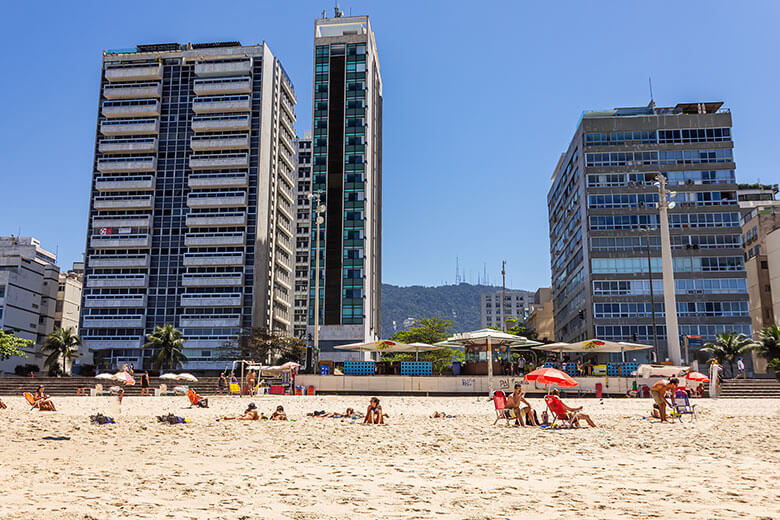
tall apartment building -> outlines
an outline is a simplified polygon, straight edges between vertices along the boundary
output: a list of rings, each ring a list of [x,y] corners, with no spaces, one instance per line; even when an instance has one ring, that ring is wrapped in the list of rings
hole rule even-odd
[[[31,237],[11,237],[0,237],[0,329],[11,332],[17,336],[34,342],[30,348],[24,349],[28,355],[27,359],[13,358],[0,362],[0,372],[12,373],[15,366],[22,364],[37,364],[42,370],[44,357],[40,352],[40,348],[54,328],[59,269],[55,264],[57,256],[42,248],[39,241]]]
[[[311,193],[312,149],[312,138],[311,131],[304,131],[304,138],[298,138],[296,142],[296,154],[295,158],[296,168],[296,245],[295,264],[294,317],[293,324],[295,337],[306,339],[309,317],[308,305],[309,301],[309,293],[311,245],[313,240],[311,208],[313,202],[308,198]]]
[[[171,324],[183,331],[188,369],[221,369],[220,350],[226,343],[234,342],[242,329],[254,326],[285,334],[292,334],[294,183],[295,94],[292,83],[266,43],[244,47],[238,42],[142,45],[133,48],[105,51],[103,57],[88,228],[81,333],[85,345],[94,351],[98,366],[116,366],[124,362],[146,367],[153,352],[143,348],[145,336],[157,326]]]
[[[500,289],[497,291],[480,295],[480,320],[482,328],[493,327],[504,330],[504,323],[503,318],[505,314],[507,327],[512,327],[516,321],[522,322],[526,321],[530,312],[530,307],[534,300],[534,292],[521,290],[506,290],[506,298],[502,307],[502,299],[503,291]]]
[[[553,293],[556,340],[569,342],[589,338],[654,343],[652,316],[654,310],[661,357],[667,357],[659,231],[657,174],[665,176],[677,206],[669,213],[679,328],[675,333],[713,340],[716,333],[731,331],[750,334],[751,329],[737,196],[730,112],[721,109],[722,103],[696,103],[658,109],[652,102],[649,106],[584,113],[568,148],[556,164],[548,197]]]
[[[322,203],[326,205],[319,244],[315,243],[315,224],[311,221],[311,266],[319,253],[321,269],[319,273],[311,272],[309,288],[309,331],[313,333],[315,296],[320,300],[320,359],[341,359],[350,354],[331,350],[335,345],[378,338],[380,333],[382,133],[382,83],[375,39],[368,16],[343,17],[337,9],[336,17],[316,19],[314,26],[314,66],[312,156],[312,192],[320,194]],[[315,275],[320,277],[320,295],[314,295]]]
[[[78,334],[82,293],[82,276],[72,270],[67,272],[60,272],[58,279],[58,287],[56,299],[54,328],[72,329],[74,334]]]

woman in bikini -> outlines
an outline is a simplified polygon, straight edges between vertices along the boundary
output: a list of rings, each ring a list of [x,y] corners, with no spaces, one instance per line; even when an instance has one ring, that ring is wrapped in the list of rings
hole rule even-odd
[[[384,418],[381,405],[379,399],[375,397],[372,397],[366,413],[364,424],[384,424]]]

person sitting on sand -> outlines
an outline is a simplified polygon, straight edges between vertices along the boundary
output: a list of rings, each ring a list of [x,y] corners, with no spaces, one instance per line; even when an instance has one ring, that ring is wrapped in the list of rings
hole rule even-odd
[[[223,417],[222,420],[248,420],[255,421],[260,419],[259,415],[257,411],[257,407],[254,402],[250,402],[247,407],[247,408],[241,416]]]
[[[276,411],[271,415],[270,420],[283,421],[287,421],[288,419],[282,405],[278,405],[280,406],[277,406]]]
[[[667,405],[673,408],[675,403],[674,393],[679,383],[678,378],[671,378],[668,380],[659,380],[652,386],[651,391],[654,401],[658,404],[661,422],[667,422],[666,410]],[[671,402],[667,402],[665,395],[667,391],[671,392]]]
[[[365,416],[364,423],[367,424],[384,424],[384,414],[383,414],[379,399],[375,397],[372,397]]]
[[[41,384],[33,396],[35,402],[35,406],[41,411],[56,411],[56,408],[51,400],[49,395],[45,394],[45,387]]]
[[[514,385],[514,392],[506,399],[506,409],[510,410],[513,412],[517,425],[524,426],[523,415],[524,413],[526,418],[525,420],[529,425],[536,426],[536,423],[533,409],[524,396],[521,385],[519,383]],[[521,405],[524,405],[521,410]]]
[[[559,396],[559,392],[557,388],[552,390],[551,394],[555,397],[560,404],[568,412],[568,418],[572,417],[570,412],[578,412],[574,424],[578,425],[579,420],[581,419],[587,422],[590,427],[596,427],[595,423],[592,420],[589,416],[581,412],[582,406],[574,408],[568,406],[561,401]]]

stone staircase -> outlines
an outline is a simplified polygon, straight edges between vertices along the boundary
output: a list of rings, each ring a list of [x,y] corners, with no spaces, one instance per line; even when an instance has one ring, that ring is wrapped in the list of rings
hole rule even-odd
[[[780,398],[780,382],[774,379],[724,379],[722,382],[719,397],[724,398]]]
[[[110,386],[118,384],[116,382],[97,379],[90,377],[36,377],[32,378],[26,377],[0,377],[0,396],[20,396],[25,392],[34,393],[39,385],[44,385],[46,393],[53,396],[76,396],[77,389],[81,387],[92,388],[100,382],[106,391]],[[170,389],[177,385],[188,386],[194,389],[201,395],[214,395],[218,393],[218,377],[199,377],[198,382],[192,383],[181,381],[160,380],[156,377],[150,377],[150,393],[154,395],[154,389],[159,387],[162,382]],[[134,385],[125,387],[125,396],[141,396],[140,376]]]

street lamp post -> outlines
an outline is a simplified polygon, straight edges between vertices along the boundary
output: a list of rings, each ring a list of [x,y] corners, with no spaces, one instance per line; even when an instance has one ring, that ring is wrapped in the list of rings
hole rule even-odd
[[[312,357],[313,370],[316,365],[319,355],[319,329],[320,275],[320,225],[324,222],[324,218],[321,214],[326,210],[326,206],[321,204],[320,193],[308,194],[308,198],[314,202],[315,206],[314,210],[316,215],[315,222],[316,226],[315,241],[315,287],[314,310],[314,320],[313,347],[314,353]]]
[[[677,316],[673,264],[668,217],[668,210],[675,207],[675,202],[668,201],[667,194],[671,197],[675,196],[676,192],[667,192],[666,186],[667,182],[666,177],[659,173],[656,177],[656,183],[659,193],[659,222],[661,245],[665,314],[668,355],[674,365],[681,365],[681,354]]]
[[[651,252],[650,243],[650,236],[651,228],[646,226],[645,231],[647,231],[646,240],[646,247],[648,267],[648,273],[649,291],[651,307],[652,330],[653,334],[653,341],[655,360],[657,363],[659,360],[659,356],[656,317],[654,303],[654,294],[652,272]]]

